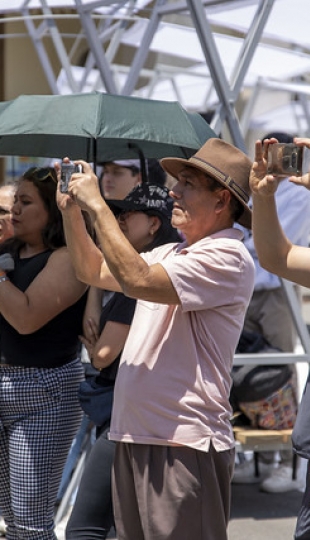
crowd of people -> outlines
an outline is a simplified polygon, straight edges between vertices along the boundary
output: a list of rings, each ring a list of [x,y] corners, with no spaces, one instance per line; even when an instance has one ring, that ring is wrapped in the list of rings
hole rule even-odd
[[[190,159],[166,158],[142,168],[150,177],[144,179],[140,160],[125,160],[103,163],[100,178],[89,163],[78,161],[83,171],[72,174],[67,194],[56,188],[61,176],[61,166],[28,169],[16,185],[0,188],[0,464],[0,506],[6,525],[6,540],[55,540],[54,512],[57,494],[67,456],[84,414],[78,397],[86,376],[81,357],[86,351],[95,385],[112,388],[113,405],[103,423],[97,423],[96,440],[88,457],[66,532],[68,540],[105,539],[114,524],[118,540],[216,540],[227,540],[231,498],[231,483],[247,475],[235,463],[231,400],[233,359],[242,332],[259,332],[272,346],[288,352],[294,349],[294,333],[278,276],[310,288],[308,237],[309,233],[310,173],[284,180],[267,173],[268,147],[279,141],[281,134],[271,134],[256,144],[254,164],[244,152],[219,138],[210,138]],[[293,433],[294,450],[300,455],[310,459],[310,439],[305,434],[308,427],[307,392],[305,392]],[[303,503],[297,521],[295,540],[310,539],[310,468]],[[279,491],[298,488],[289,474]],[[284,318],[280,328],[267,323],[277,313]],[[284,467],[291,468],[292,453],[282,456]],[[310,139],[295,139],[297,145],[310,147]],[[165,186],[169,174],[171,189]]]

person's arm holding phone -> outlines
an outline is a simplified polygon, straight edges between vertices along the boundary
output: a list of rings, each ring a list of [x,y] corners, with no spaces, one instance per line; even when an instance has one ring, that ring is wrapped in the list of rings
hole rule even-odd
[[[281,178],[267,173],[268,157],[268,150],[269,144],[273,144],[277,140],[266,140],[263,144],[260,140],[255,143],[255,157],[250,176],[250,184],[252,192],[253,202],[252,228],[255,246],[261,266],[267,270],[304,286],[310,287],[310,252],[309,248],[297,246],[290,242],[283,231],[278,218],[275,200],[275,193]],[[309,187],[309,173],[301,177],[292,176],[288,180]],[[296,139],[296,144],[310,144],[310,139]]]

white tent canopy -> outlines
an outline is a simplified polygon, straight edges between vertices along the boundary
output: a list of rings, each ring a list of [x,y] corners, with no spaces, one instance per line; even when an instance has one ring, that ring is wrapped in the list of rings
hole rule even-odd
[[[257,47],[245,78],[245,84],[255,84],[258,77],[272,77],[281,80],[301,75],[306,72],[310,72],[310,55],[297,51],[286,50],[280,47],[270,46],[260,43]],[[205,63],[205,58],[195,29],[178,25],[161,22],[150,46],[150,50],[163,54],[177,57],[197,63]],[[241,38],[213,33],[214,39],[228,79],[229,79],[235,66],[241,51],[243,42]],[[141,19],[132,25],[129,30],[125,31],[121,39],[123,44],[139,48],[148,23],[145,19]]]
[[[286,46],[290,45],[298,48],[303,47],[310,49],[310,44],[309,21],[308,15],[309,11],[309,0],[274,0],[272,10],[264,28],[262,39],[273,39],[281,42]],[[210,15],[210,22],[223,25],[228,29],[235,29],[246,33],[255,15],[256,7],[255,3],[243,2],[239,2],[233,10],[225,9],[215,12]],[[230,7],[233,8],[233,3]]]
[[[273,109],[271,115],[270,112],[256,116],[258,117],[253,116],[250,123],[250,127],[253,129],[262,131],[265,133],[276,131],[288,132],[294,135],[304,132],[307,128],[307,124],[303,110],[300,104],[295,102],[290,102],[292,103]]]

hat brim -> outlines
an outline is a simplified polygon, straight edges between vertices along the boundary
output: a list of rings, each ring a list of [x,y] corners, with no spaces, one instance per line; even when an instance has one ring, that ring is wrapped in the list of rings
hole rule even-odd
[[[124,210],[126,211],[130,211],[135,209],[133,204],[128,202],[128,201],[123,200],[119,200],[108,199],[106,202],[114,214],[116,214]]]
[[[162,223],[166,219],[172,219],[164,213],[158,209],[154,208],[142,208],[141,205],[135,205],[128,201],[124,200],[110,200],[106,200],[106,202],[113,213],[117,217],[122,211],[129,212],[133,211],[142,212],[146,214],[149,214],[157,216],[161,219]]]
[[[216,169],[211,170],[202,162],[194,162],[195,158],[194,155],[191,159],[175,158],[161,158],[160,163],[163,168],[168,174],[177,179],[178,179],[178,174],[186,167],[190,167],[198,170],[202,172],[207,174],[216,180],[232,193],[238,200],[242,205],[244,210],[242,214],[238,220],[237,220],[239,224],[251,230],[252,222],[252,214],[251,210],[241,197],[226,184],[220,177],[220,170],[218,177],[216,174]]]

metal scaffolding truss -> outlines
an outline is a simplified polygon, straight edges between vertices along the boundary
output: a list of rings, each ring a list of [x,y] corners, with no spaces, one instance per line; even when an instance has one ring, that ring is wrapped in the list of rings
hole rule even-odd
[[[156,0],[152,3],[148,0],[111,1],[105,0],[1,0],[0,7],[1,22],[22,20],[38,55],[52,93],[83,92],[98,89],[114,94],[133,95],[180,101],[185,108],[204,112],[212,108],[215,112],[211,125],[218,134],[225,122],[235,144],[245,151],[245,134],[251,120],[253,108],[259,92],[266,87],[274,91],[285,90],[297,100],[306,120],[306,131],[310,126],[308,103],[309,85],[302,80],[310,71],[310,42],[301,27],[302,10],[307,0],[295,0],[294,4],[286,0]],[[45,46],[47,37],[51,40],[62,68],[55,74]],[[244,88],[250,89],[251,98],[241,116],[236,113],[236,104]],[[74,53],[82,41],[87,44],[87,53],[82,65],[72,65]],[[78,21],[78,28],[74,35],[64,32],[64,19]],[[283,36],[283,25],[287,18],[292,29],[291,35]],[[131,51],[130,61],[120,62],[120,51]],[[294,91],[288,88],[293,81],[295,85]],[[151,67],[147,66],[151,55]]]

